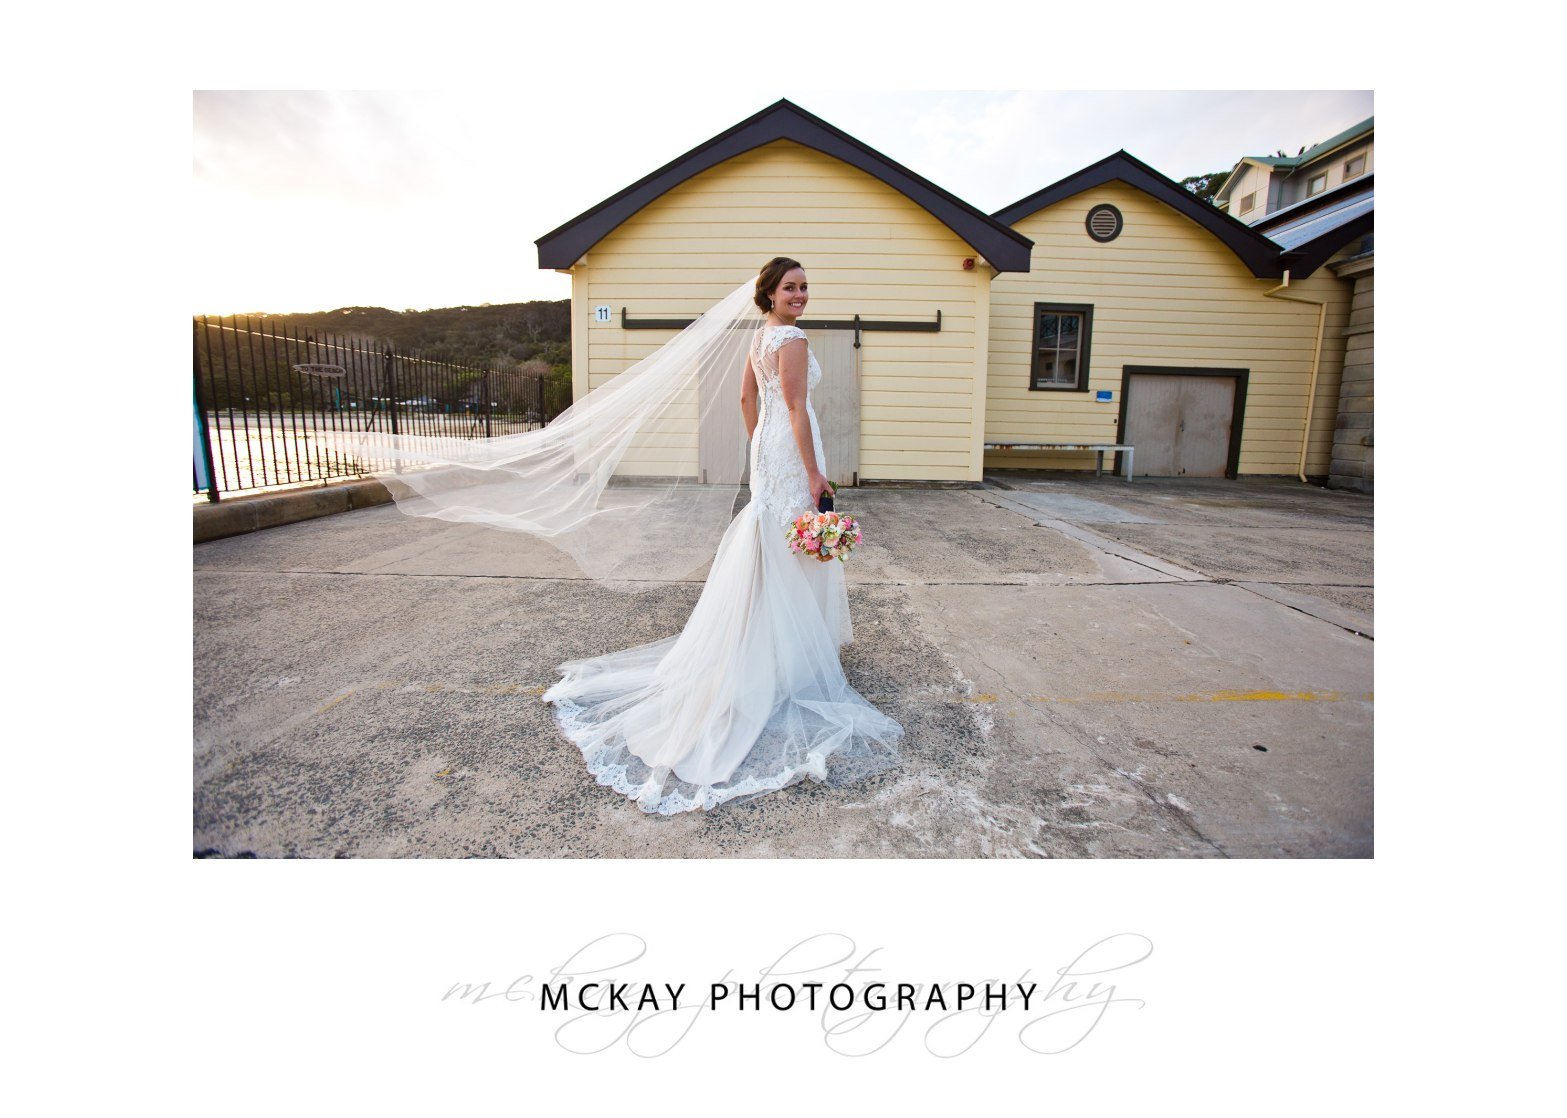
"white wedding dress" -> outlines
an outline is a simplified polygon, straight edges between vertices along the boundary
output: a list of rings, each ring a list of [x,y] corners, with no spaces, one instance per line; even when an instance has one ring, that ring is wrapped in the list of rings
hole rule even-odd
[[[642,811],[668,815],[755,796],[806,778],[836,785],[861,779],[896,765],[902,726],[870,705],[845,679],[838,652],[853,636],[842,563],[793,553],[785,540],[788,527],[799,514],[812,511],[808,482],[781,389],[777,364],[779,346],[806,335],[798,327],[763,325],[749,350],[759,386],[759,419],[750,446],[750,502],[733,518],[716,552],[705,586],[681,634],[559,667],[564,677],[543,694],[597,781],[633,799]],[[808,396],[823,374],[808,350],[807,409],[818,463],[826,470],[820,433]]]

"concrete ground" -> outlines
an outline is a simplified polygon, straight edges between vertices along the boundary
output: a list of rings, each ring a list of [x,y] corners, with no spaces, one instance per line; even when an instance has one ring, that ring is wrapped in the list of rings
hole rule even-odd
[[[1115,479],[1007,472],[977,490],[855,489],[839,502],[866,522],[867,542],[846,565],[857,638],[843,653],[850,682],[907,728],[900,769],[848,789],[802,784],[745,804],[671,818],[649,816],[591,779],[540,697],[561,662],[677,633],[699,594],[700,582],[673,583],[629,598],[583,580],[557,551],[528,537],[408,517],[386,505],[195,545],[194,852],[207,855],[395,857],[1370,857],[1373,849],[1372,498],[1277,480]]]

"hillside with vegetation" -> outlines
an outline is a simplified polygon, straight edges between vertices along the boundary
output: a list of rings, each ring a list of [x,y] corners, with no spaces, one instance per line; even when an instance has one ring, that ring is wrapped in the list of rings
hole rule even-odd
[[[212,316],[208,321],[269,334],[354,343],[374,353],[388,344],[398,353],[471,369],[511,368],[545,381],[546,414],[554,414],[571,403],[570,299],[526,302],[398,311],[380,307],[354,306],[319,312]],[[274,375],[266,386],[255,386],[243,397],[287,394],[285,379]],[[234,394],[224,375],[221,385],[215,377],[210,391],[225,402]],[[241,353],[233,354],[236,367],[241,363]],[[246,353],[246,364],[257,356]]]
[[[379,307],[355,306],[310,313],[224,316],[226,322],[248,318],[256,329],[287,327],[288,333],[321,333],[389,343],[400,353],[414,353],[431,360],[482,368],[494,362],[519,363],[537,360],[552,366],[570,364],[570,300],[557,300],[397,311]]]

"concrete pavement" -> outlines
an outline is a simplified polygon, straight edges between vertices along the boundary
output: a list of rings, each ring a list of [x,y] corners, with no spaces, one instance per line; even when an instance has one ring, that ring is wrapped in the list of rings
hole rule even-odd
[[[874,781],[838,790],[804,783],[750,803],[674,818],[650,817],[591,780],[540,698],[557,663],[677,633],[700,591],[700,582],[671,583],[628,598],[583,580],[560,553],[530,538],[408,517],[385,505],[195,545],[194,851],[228,856],[835,857],[1360,857],[1372,854],[1372,498],[1279,480],[1119,480],[1005,473],[976,490],[866,488],[843,492],[839,505],[865,519],[868,540],[847,566],[857,639],[843,654],[850,682],[907,728],[902,767]]]

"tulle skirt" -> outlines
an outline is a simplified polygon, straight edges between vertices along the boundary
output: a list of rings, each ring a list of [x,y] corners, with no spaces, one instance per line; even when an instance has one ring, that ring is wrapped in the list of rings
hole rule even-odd
[[[842,565],[790,552],[781,526],[753,501],[736,515],[718,546],[707,582],[684,630],[676,636],[560,666],[563,678],[544,693],[564,733],[577,746],[596,781],[634,800],[643,811],[668,815],[742,800],[807,779],[836,785],[860,780],[896,765],[902,727],[867,702],[844,677],[838,652],[852,637]]]

